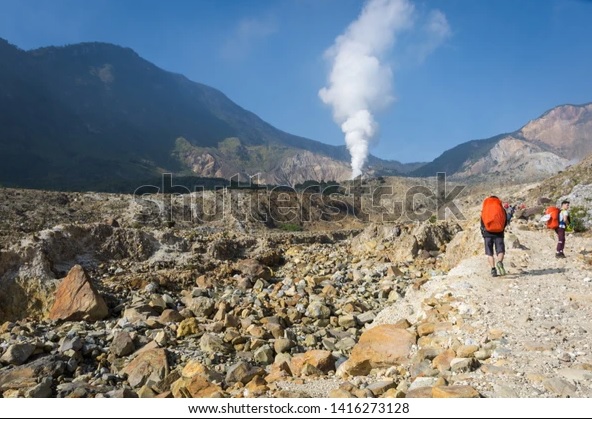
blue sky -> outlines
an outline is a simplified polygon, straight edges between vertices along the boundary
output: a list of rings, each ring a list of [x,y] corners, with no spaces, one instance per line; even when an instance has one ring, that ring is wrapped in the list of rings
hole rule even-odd
[[[375,111],[374,118],[379,127],[370,153],[383,158],[407,162],[432,160],[446,150],[466,141],[484,138],[515,130],[556,105],[592,103],[592,0],[408,0],[413,10],[389,47],[381,54],[381,63],[391,71],[391,86],[383,93],[394,100]],[[321,100],[319,90],[328,86],[332,63],[325,53],[360,15],[365,2],[358,0],[0,0],[0,37],[25,50],[46,46],[92,41],[108,42],[131,48],[157,66],[219,89],[235,102],[281,130],[334,145],[344,145],[344,135],[334,120],[332,107]],[[435,31],[433,26],[434,16],[438,17]]]

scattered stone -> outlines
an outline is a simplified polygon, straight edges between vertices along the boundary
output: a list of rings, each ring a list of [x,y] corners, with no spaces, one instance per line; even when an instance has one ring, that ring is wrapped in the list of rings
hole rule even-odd
[[[433,333],[435,330],[435,324],[433,323],[422,323],[424,324],[420,324],[417,328],[417,332],[420,337],[426,336]]]
[[[360,324],[363,325],[371,323],[375,318],[376,317],[376,313],[372,311],[368,311],[357,315],[357,318]]]
[[[40,382],[40,383],[30,389],[26,390],[24,396],[30,398],[50,398],[52,395],[52,386],[54,381],[52,377],[44,377]]]
[[[211,382],[205,377],[199,374],[195,374],[191,377],[183,377],[174,382],[171,386],[171,392],[174,398],[215,398],[223,396],[223,391],[220,386]]]
[[[413,382],[409,385],[408,390],[413,390],[422,388],[427,387],[431,387],[435,385],[437,383],[438,379],[435,377],[416,377]]]
[[[230,385],[240,382],[241,384],[245,385],[253,379],[257,375],[264,375],[264,371],[258,367],[253,367],[246,362],[241,361],[229,367],[225,379],[226,383]]]
[[[330,349],[332,350],[336,349],[337,350],[344,351],[348,352],[355,347],[356,343],[356,341],[351,337],[345,337],[338,341],[338,342],[334,343],[334,349]]]
[[[163,349],[153,349],[141,353],[121,370],[122,374],[127,375],[127,381],[132,388],[140,387],[148,383],[156,384],[164,379],[169,374],[169,368],[166,351]]]
[[[165,325],[171,323],[176,323],[180,322],[184,320],[183,316],[178,312],[176,310],[170,309],[165,309],[162,313],[159,318],[160,323]]]
[[[477,350],[478,352],[479,347],[475,345],[464,345],[459,347],[456,351],[456,353],[457,357],[462,358],[467,358],[474,357],[480,360],[482,360],[487,358],[490,356],[478,357],[476,355]]]
[[[392,388],[396,387],[396,384],[394,380],[384,380],[382,381],[377,381],[368,385],[367,389],[371,391],[374,396],[377,397],[382,395],[387,391]]]
[[[433,367],[437,369],[441,372],[447,371],[447,370],[451,369],[452,362],[456,356],[455,352],[451,349],[448,349],[436,356],[432,362]]]
[[[301,373],[304,366],[308,365],[314,368],[318,369],[319,373],[325,373],[335,370],[335,357],[330,352],[323,350],[310,350],[303,354],[296,355],[291,359],[290,364],[291,371],[294,376],[299,376]]]
[[[569,397],[576,392],[576,387],[571,383],[567,381],[563,380],[559,378],[551,378],[547,379],[543,382],[543,386],[550,392],[560,397]]]
[[[515,389],[512,388],[504,385],[497,385],[497,384],[493,386],[495,397],[500,398],[514,398],[519,397]]]
[[[473,355],[476,359],[481,360],[485,360],[491,357],[492,355],[492,351],[490,350],[485,350],[481,349],[474,352]],[[466,357],[470,357],[470,353],[468,356],[463,356]],[[460,356],[458,357],[463,357],[461,356]]]
[[[330,398],[356,398],[356,396],[350,392],[342,389],[341,388],[339,389],[331,390],[328,396]]]
[[[570,382],[576,382],[587,381],[592,380],[592,370],[581,369],[573,368],[565,368],[558,371],[558,374]]]
[[[250,382],[246,384],[243,395],[243,397],[260,397],[264,395],[268,390],[269,392],[269,387],[266,380],[260,375],[256,375]]]
[[[55,379],[64,374],[66,367],[65,363],[57,356],[49,355],[37,359],[22,365],[0,369],[0,391],[4,397],[8,397],[12,393],[6,394],[7,391],[12,391],[18,395],[24,396],[25,392],[38,386],[38,379],[50,378]]]
[[[81,350],[84,344],[83,340],[77,335],[69,335],[61,339],[60,344],[59,351],[65,353],[71,351],[75,352]]]
[[[188,309],[197,317],[203,317],[208,318],[214,313],[215,309],[215,301],[211,298],[203,296],[197,297],[185,297],[185,303]]]
[[[26,362],[28,358],[32,355],[35,349],[35,345],[28,343],[21,343],[8,346],[7,350],[0,357],[0,363],[20,365]]]
[[[287,338],[278,338],[274,343],[274,349],[276,353],[282,353],[287,352],[294,346],[294,342],[291,340]]]
[[[254,259],[246,259],[238,262],[237,267],[243,274],[256,280],[257,279],[270,280],[272,276],[272,272],[270,268],[262,264]]]
[[[117,357],[121,357],[126,356],[132,354],[135,350],[135,346],[133,340],[128,332],[124,331],[119,331],[121,332],[116,333],[110,346],[110,352],[114,354]]]
[[[254,358],[257,363],[265,365],[273,363],[274,359],[274,352],[271,347],[267,343],[257,349],[254,353]]]
[[[490,364],[484,364],[479,367],[480,371],[487,374],[500,375],[514,375],[515,371],[510,368],[504,366],[500,366],[499,364],[494,365]]]
[[[200,346],[201,350],[207,353],[226,353],[230,351],[230,344],[225,343],[223,339],[214,334],[206,333],[201,336],[200,342]]]
[[[531,342],[525,342],[524,345],[525,349],[529,351],[538,351],[540,352],[553,350],[554,346],[554,345],[549,343]]]
[[[480,396],[478,392],[473,388],[469,386],[459,385],[454,385],[452,386],[436,386],[432,388],[432,394],[433,398],[479,398]]]
[[[177,329],[176,336],[180,338],[200,333],[201,331],[198,322],[196,318],[187,318],[182,321],[179,325]]]
[[[405,395],[405,398],[432,398],[433,396],[433,388],[431,387],[419,387],[421,388],[409,389]]]
[[[450,362],[450,369],[454,372],[460,372],[469,371],[473,368],[475,363],[473,359],[469,358],[453,358]]]
[[[272,365],[268,376],[267,374],[266,381],[270,383],[283,379],[287,377],[291,377],[292,375],[291,369],[289,363],[286,361],[282,361],[278,362],[274,362]]]
[[[315,319],[326,319],[331,316],[331,312],[330,308],[323,303],[319,302],[312,302],[307,309],[306,314],[308,316]]]

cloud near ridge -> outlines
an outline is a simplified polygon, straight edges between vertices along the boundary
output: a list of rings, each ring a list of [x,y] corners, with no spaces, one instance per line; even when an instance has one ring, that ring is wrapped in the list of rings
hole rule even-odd
[[[422,62],[452,35],[451,29],[444,13],[438,10],[432,10],[429,14],[427,21],[423,27],[423,39],[419,44],[415,46],[416,55],[419,61]]]
[[[236,27],[224,44],[221,51],[221,57],[232,60],[239,60],[245,58],[255,47],[257,43],[272,35],[278,31],[278,25],[276,19],[271,15],[264,18],[245,18],[239,21]]]

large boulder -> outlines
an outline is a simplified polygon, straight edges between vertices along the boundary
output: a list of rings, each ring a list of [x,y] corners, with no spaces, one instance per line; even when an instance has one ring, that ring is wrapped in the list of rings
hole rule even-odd
[[[109,312],[108,308],[104,300],[93,285],[83,268],[79,265],[75,265],[59,285],[55,294],[55,301],[49,313],[49,319],[54,320],[79,320],[98,321],[108,316]]]
[[[394,366],[406,362],[411,351],[416,342],[416,336],[408,331],[391,324],[385,324],[376,326],[364,332],[353,349],[349,359],[338,368],[337,374],[343,377],[361,375],[368,375],[372,369]]]

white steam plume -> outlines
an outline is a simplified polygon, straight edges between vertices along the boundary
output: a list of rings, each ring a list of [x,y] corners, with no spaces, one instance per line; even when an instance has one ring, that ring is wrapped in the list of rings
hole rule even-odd
[[[393,101],[392,90],[392,71],[388,65],[381,63],[381,58],[393,44],[397,33],[409,27],[414,8],[408,0],[370,0],[365,5],[358,19],[350,24],[344,33],[336,38],[335,43],[325,53],[325,57],[333,63],[329,78],[329,86],[321,89],[318,94],[323,102],[332,106],[334,119],[344,133],[347,147],[351,155],[352,178],[359,176],[368,156],[369,145],[378,128],[372,113],[385,107]]]

